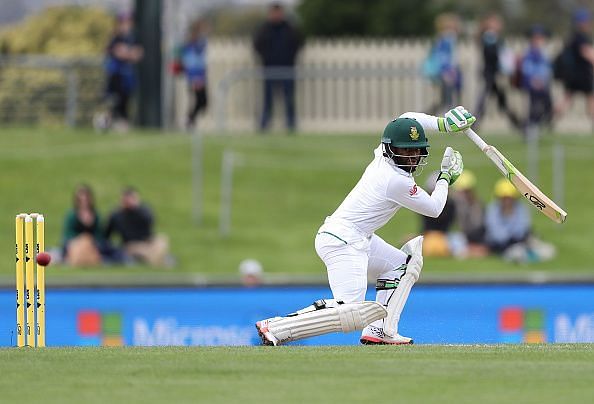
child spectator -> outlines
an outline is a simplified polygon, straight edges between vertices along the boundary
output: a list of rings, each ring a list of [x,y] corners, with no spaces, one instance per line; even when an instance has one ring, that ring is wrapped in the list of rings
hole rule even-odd
[[[189,87],[194,99],[192,106],[188,114],[188,118],[187,125],[188,129],[194,126],[198,113],[204,110],[207,106],[207,65],[206,61],[207,41],[205,34],[206,32],[206,23],[202,20],[197,20],[191,25],[187,40],[182,46],[180,50],[180,58],[181,66],[187,77]]]
[[[437,114],[442,113],[453,105],[458,105],[460,100],[460,95],[462,83],[462,76],[456,53],[456,46],[460,25],[459,19],[457,15],[449,13],[444,13],[437,17],[435,25],[436,25],[437,37],[423,66],[424,75],[440,85],[440,101],[428,110],[430,114]]]
[[[544,124],[550,124],[552,111],[551,90],[552,68],[551,63],[544,50],[546,42],[547,34],[543,27],[539,26],[533,26],[530,31],[530,44],[529,48],[522,58],[521,66],[522,82],[522,86],[528,94],[529,98],[529,112],[526,124],[526,135],[531,136],[536,135],[539,125]]]
[[[112,104],[111,117],[115,129],[121,131],[126,131],[128,127],[129,116],[128,107],[129,101],[136,85],[136,81],[134,65],[142,59],[143,55],[143,48],[136,44],[133,34],[133,21],[131,16],[127,14],[118,15],[115,32],[107,48],[106,62],[107,80],[107,92]]]

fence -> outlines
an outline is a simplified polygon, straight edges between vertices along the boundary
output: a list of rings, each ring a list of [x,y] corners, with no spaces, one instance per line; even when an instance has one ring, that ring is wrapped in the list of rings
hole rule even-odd
[[[25,56],[4,57],[0,58],[0,122],[10,124],[37,123],[54,123],[65,124],[69,126],[84,125],[89,125],[94,111],[100,102],[104,90],[102,68],[100,59],[64,59],[42,56],[29,55]]]
[[[425,110],[437,101],[438,89],[420,74],[420,66],[429,51],[429,40],[362,40],[310,40],[300,56],[297,77],[296,100],[299,126],[301,130],[315,132],[335,132],[378,131],[390,117],[408,110]],[[256,129],[261,106],[261,86],[262,74],[259,70],[249,40],[229,39],[212,39],[209,44],[209,92],[213,101],[201,124],[205,130],[249,131]],[[464,77],[464,85],[461,102],[472,110],[476,103],[482,85],[479,74],[481,68],[480,51],[475,42],[466,41],[459,45],[458,54]],[[176,127],[183,127],[189,102],[186,84],[181,77],[174,84],[171,111]],[[565,130],[588,132],[592,127],[581,104],[577,103],[558,125]],[[499,113],[493,100],[488,106],[487,115],[481,125],[488,130],[503,131],[509,128],[505,117]],[[515,109],[523,113],[528,100],[518,91],[512,91],[509,101]],[[275,126],[280,128],[283,120],[281,108],[275,108]],[[526,41],[511,41],[511,48],[517,52],[526,47]],[[561,41],[554,41],[549,54],[555,54]],[[561,96],[561,88],[555,84],[554,95]]]
[[[438,90],[418,72],[431,44],[426,40],[310,40],[300,56],[297,77],[296,99],[299,129],[312,132],[373,132],[382,127],[389,118],[408,110],[424,111],[437,100]],[[38,56],[0,57],[0,122],[13,124],[32,123],[65,123],[69,125],[90,125],[93,113],[99,108],[104,89],[104,78],[100,59],[68,60]],[[208,60],[210,107],[200,124],[205,131],[251,131],[256,129],[261,106],[261,87],[262,73],[258,68],[249,40],[214,38],[209,42]],[[163,120],[168,128],[183,129],[189,102],[189,93],[183,76],[172,80],[168,72],[164,72],[163,89]],[[464,76],[464,85],[461,102],[473,110],[481,87],[479,72],[481,67],[480,54],[476,42],[464,42],[459,45],[458,52]],[[586,116],[584,105],[577,101],[572,109],[557,125],[565,131],[589,132],[593,125]],[[505,131],[508,127],[507,121],[496,109],[493,101],[488,107],[487,115],[481,124],[484,130]],[[518,91],[512,91],[510,103],[520,112],[525,111],[526,101]],[[282,127],[281,108],[276,107],[274,121],[277,128]],[[525,41],[514,41],[511,46],[517,51],[526,47]],[[550,54],[554,54],[561,42],[557,41],[552,45]],[[560,96],[561,89],[556,84],[553,95]]]

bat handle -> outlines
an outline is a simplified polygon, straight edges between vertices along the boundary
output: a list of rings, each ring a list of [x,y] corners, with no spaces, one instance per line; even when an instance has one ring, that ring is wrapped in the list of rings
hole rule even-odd
[[[470,128],[466,130],[465,129],[465,133],[469,139],[471,139],[482,151],[486,151],[487,147],[488,149],[488,144],[475,132],[471,129]]]

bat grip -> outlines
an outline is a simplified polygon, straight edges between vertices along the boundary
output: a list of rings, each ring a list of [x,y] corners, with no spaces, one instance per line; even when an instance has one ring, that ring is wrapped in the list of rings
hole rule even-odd
[[[481,150],[485,152],[488,147],[488,144],[475,132],[471,129],[470,128],[466,130],[465,129],[465,133],[469,139],[471,139]]]

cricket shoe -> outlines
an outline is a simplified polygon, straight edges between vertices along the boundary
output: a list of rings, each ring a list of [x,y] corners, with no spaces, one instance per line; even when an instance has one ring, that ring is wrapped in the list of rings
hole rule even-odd
[[[255,325],[257,329],[263,345],[270,346],[275,346],[279,345],[279,341],[269,330],[268,325],[270,320],[260,320]]]
[[[383,329],[369,325],[363,329],[360,341],[360,343],[364,345],[410,345],[414,343],[413,339],[408,337],[402,336],[397,334],[393,337],[388,336],[384,334]]]

